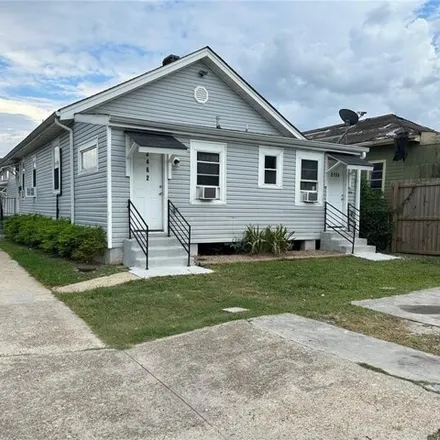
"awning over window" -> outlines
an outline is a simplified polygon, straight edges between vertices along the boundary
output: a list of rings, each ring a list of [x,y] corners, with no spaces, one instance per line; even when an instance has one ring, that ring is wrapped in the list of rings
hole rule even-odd
[[[171,135],[158,133],[135,131],[124,131],[129,137],[138,147],[140,153],[155,152],[165,154],[177,154],[187,150],[187,147]]]
[[[366,170],[368,171],[373,170],[373,164],[372,164],[366,160],[354,155],[341,153],[332,153],[330,152],[326,154],[331,158],[335,160],[339,163],[345,164],[349,170]]]

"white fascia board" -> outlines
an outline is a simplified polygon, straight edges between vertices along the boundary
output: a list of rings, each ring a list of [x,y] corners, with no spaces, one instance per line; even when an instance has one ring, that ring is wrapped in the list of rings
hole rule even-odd
[[[213,53],[210,52],[207,57],[220,69],[225,73],[250,97],[273,118],[298,139],[306,140],[306,138],[297,130],[282,117],[281,114],[274,109],[257,93],[247,84],[226,64]]]
[[[181,69],[191,64],[204,58],[208,58],[216,67],[222,71],[246,94],[260,107],[288,131],[298,139],[307,139],[285,119],[242,79],[222,60],[213,52],[209,48],[205,48],[172,63],[135,78],[94,96],[90,97],[61,109],[57,113],[62,120],[75,118],[75,114],[96,106],[143,86],[149,83]]]
[[[373,166],[361,165],[348,165],[347,168],[349,170],[357,170],[372,171],[374,167]]]
[[[76,122],[83,123],[87,123],[97,125],[107,125],[109,122],[109,115],[99,114],[75,114],[74,117],[74,121]]]
[[[61,119],[71,119],[78,113],[101,104],[107,101],[134,90],[160,78],[183,68],[192,63],[201,59],[209,54],[208,48],[205,48],[174,62],[151,71],[119,85],[78,102],[58,110],[59,115]]]
[[[128,118],[118,115],[111,115],[109,125],[116,128],[123,129],[133,129],[166,133],[175,136],[199,136],[205,138],[210,138],[217,141],[221,141],[229,139],[244,142],[251,144],[258,143],[258,144],[279,147],[286,146],[306,150],[321,151],[339,153],[350,153],[358,156],[363,152],[367,153],[370,148],[355,146],[334,144],[309,140],[301,140],[288,137],[268,135],[246,132],[241,132],[229,130],[221,130],[216,128],[166,123],[151,121],[144,121],[140,119]]]
[[[175,155],[187,153],[187,150],[177,149],[162,148],[148,147],[144,147],[138,146],[138,152],[141,153],[147,153],[168,154],[175,154]]]

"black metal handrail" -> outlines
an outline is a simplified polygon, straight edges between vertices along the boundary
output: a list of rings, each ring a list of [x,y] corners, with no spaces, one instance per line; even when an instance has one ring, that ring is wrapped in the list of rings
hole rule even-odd
[[[141,249],[145,255],[146,261],[146,269],[149,270],[149,228],[147,224],[133,203],[129,198],[127,207],[129,216],[128,215],[129,227],[129,238],[134,237],[138,243]]]
[[[348,241],[351,245],[352,249],[353,254],[355,245],[357,228],[355,220],[348,215],[344,213],[329,203],[325,201],[325,220],[324,231],[330,229],[334,231],[339,235]],[[346,226],[346,230],[344,229]]]
[[[191,264],[191,226],[181,213],[177,207],[168,199],[168,236],[170,236],[172,232],[176,237],[180,243],[187,253],[188,257],[188,266],[192,265]]]
[[[348,216],[351,220],[352,219],[354,227],[355,227],[357,232],[359,232],[359,228],[361,215],[360,214],[360,210],[350,203],[348,203]]]

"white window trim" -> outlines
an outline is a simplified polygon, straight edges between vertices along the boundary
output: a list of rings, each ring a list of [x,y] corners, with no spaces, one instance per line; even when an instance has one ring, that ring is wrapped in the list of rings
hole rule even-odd
[[[295,205],[306,206],[312,207],[315,206],[323,206],[324,190],[325,181],[324,166],[324,153],[314,152],[301,151],[297,150],[296,155],[296,168],[295,191]],[[307,203],[302,201],[301,194],[301,160],[314,160],[318,162],[318,203]]]
[[[259,146],[259,175],[258,186],[261,188],[282,189],[283,181],[283,148]],[[276,184],[265,183],[265,156],[276,156]]]
[[[57,195],[61,193],[61,149],[59,140],[57,140],[53,142],[52,147],[52,191],[54,195]],[[60,161],[59,165],[58,163],[59,175],[59,188],[57,191],[55,188],[54,172],[55,168],[55,148],[59,147]]]
[[[20,195],[23,200],[25,197],[26,175],[25,172],[26,169],[24,160],[22,160],[20,164],[19,183],[19,187],[21,187],[21,193]]]
[[[31,182],[31,186],[32,188],[36,188],[37,180],[37,158],[35,154],[32,158]],[[34,180],[34,169],[35,171],[35,183]]]
[[[86,142],[82,144],[78,147],[78,175],[82,175],[80,176],[87,175],[97,173],[99,170],[99,154],[98,139],[97,137],[92,140]],[[97,152],[96,157],[96,166],[92,168],[86,170],[82,170],[81,165],[82,161],[81,160],[81,155],[83,151],[91,149],[95,147]]]
[[[368,161],[372,164],[377,164],[382,163],[383,165],[382,176],[382,180],[381,191],[384,192],[385,188],[386,167],[386,161],[385,159],[383,160],[370,160]],[[368,182],[370,183],[372,171],[368,171]]]
[[[227,171],[226,167],[227,161],[227,143],[221,143],[208,141],[190,140],[190,162],[191,166],[190,177],[190,203],[193,204],[209,206],[214,205],[222,205],[226,204],[226,177]],[[220,196],[219,200],[206,201],[198,200],[196,195],[197,179],[197,152],[203,152],[218,153],[220,156],[220,176],[219,180],[220,186]]]

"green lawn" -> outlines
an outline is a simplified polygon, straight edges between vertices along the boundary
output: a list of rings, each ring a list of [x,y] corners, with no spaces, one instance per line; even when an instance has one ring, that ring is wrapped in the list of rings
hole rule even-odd
[[[409,333],[402,320],[350,305],[350,300],[371,298],[406,293],[417,289],[440,286],[440,259],[413,259],[376,263],[351,257],[343,258],[240,263],[215,266],[215,273],[204,276],[184,276],[135,281],[124,285],[75,294],[60,294],[56,295],[85,320],[104,341],[113,347],[122,348],[141,342],[232,320],[267,314],[290,312],[305,316],[330,322],[349,329],[440,354],[440,338],[431,336],[414,336]],[[249,312],[234,315],[223,312],[222,308],[237,306],[248,308]],[[395,287],[395,290],[382,290],[381,287]]]
[[[62,286],[116,273],[127,270],[121,266],[109,266],[104,265],[100,266],[95,271],[86,273],[79,272],[75,263],[64,259],[52,257],[38,250],[28,248],[11,242],[5,239],[0,239],[0,249],[6,252],[41,283],[48,287]]]

